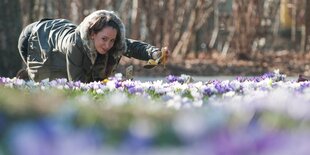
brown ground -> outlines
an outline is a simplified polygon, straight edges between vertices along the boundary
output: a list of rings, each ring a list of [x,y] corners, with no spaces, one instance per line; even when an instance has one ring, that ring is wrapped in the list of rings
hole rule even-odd
[[[221,56],[218,52],[202,54],[196,58],[189,56],[188,58],[181,60],[173,59],[173,65],[172,60],[166,65],[166,69],[163,68],[163,66],[158,66],[152,69],[144,69],[143,65],[147,63],[133,59],[123,58],[120,63],[121,64],[118,68],[118,72],[125,73],[125,68],[129,66],[129,65],[133,65],[134,69],[134,76],[161,76],[186,74],[194,76],[249,76],[260,75],[264,73],[278,69],[283,73],[289,76],[298,76],[299,74],[310,75],[310,54],[305,54],[293,52],[285,51],[281,51],[277,52],[265,52],[257,53],[255,57],[250,60],[239,60],[235,59],[232,55],[228,55],[225,57]]]

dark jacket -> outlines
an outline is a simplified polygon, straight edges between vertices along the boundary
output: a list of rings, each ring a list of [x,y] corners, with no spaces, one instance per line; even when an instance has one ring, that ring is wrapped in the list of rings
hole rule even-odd
[[[38,22],[32,27],[28,42],[28,53],[26,62],[28,71],[30,78],[36,81],[40,81],[49,77],[50,80],[58,78],[66,78],[70,80],[77,81],[88,82],[102,80],[112,74],[116,68],[122,55],[142,60],[146,60],[151,59],[152,52],[158,51],[158,49],[146,43],[139,41],[125,38],[125,29],[119,18],[112,12],[102,10],[96,12],[110,15],[120,27],[122,39],[114,44],[113,48],[106,54],[102,55],[96,52],[87,36],[86,27],[87,21],[83,22],[78,26],[65,19],[44,19]]]

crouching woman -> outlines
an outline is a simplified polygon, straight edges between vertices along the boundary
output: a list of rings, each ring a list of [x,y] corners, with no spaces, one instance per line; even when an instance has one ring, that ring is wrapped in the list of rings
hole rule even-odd
[[[66,78],[71,81],[89,82],[102,80],[110,76],[115,70],[122,56],[131,57],[142,60],[156,59],[160,58],[161,52],[158,48],[141,41],[129,39],[125,37],[125,29],[124,25],[118,16],[113,11],[99,10],[88,15],[78,26],[65,19],[43,19],[33,23],[25,27],[22,32],[19,39],[18,46],[19,52],[26,66],[24,72],[30,80],[39,81],[46,79],[52,80],[58,78]]]

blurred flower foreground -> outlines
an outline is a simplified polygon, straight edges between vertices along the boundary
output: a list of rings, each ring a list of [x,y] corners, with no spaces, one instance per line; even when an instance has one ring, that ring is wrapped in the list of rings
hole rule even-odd
[[[131,80],[124,80],[121,74],[117,74],[112,78],[99,82],[86,83],[72,82],[62,79],[51,81],[45,80],[38,83],[31,81],[25,81],[18,79],[0,78],[0,155],[93,155],[105,154],[114,155],[161,155],[165,154],[174,155],[228,155],[232,154],[241,155],[257,154],[272,155],[310,154],[310,150],[308,146],[310,142],[310,82],[299,82],[286,80],[286,76],[276,71],[256,77],[237,77],[233,80],[222,81],[216,80],[204,82],[195,81],[188,75],[175,76],[171,75],[162,80],[146,82]]]

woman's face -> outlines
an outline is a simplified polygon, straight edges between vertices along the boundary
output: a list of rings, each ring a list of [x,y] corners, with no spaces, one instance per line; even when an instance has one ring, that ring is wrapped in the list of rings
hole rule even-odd
[[[115,28],[108,26],[106,28],[105,26],[102,30],[95,34],[96,33],[92,33],[91,36],[91,38],[94,42],[95,47],[98,53],[102,54],[106,54],[113,46],[116,39],[117,34],[117,30]]]

